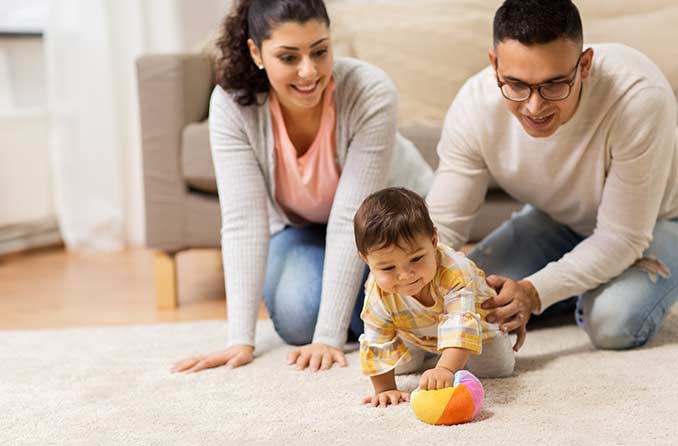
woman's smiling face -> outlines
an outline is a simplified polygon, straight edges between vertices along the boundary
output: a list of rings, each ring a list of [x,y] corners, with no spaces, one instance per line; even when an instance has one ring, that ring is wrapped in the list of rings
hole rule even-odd
[[[325,89],[331,78],[333,66],[333,55],[329,30],[326,24],[320,20],[310,20],[305,23],[287,22],[279,24],[273,27],[269,38],[263,40],[259,49],[251,39],[247,42],[255,64],[264,66],[271,87],[275,92],[283,108],[292,111],[297,111],[317,107],[320,103]]]

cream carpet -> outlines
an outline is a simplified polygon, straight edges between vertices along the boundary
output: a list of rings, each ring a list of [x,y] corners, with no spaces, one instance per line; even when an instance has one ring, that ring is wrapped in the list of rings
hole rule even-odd
[[[675,445],[678,437],[678,305],[651,344],[634,352],[593,351],[584,333],[573,324],[531,331],[518,357],[515,377],[502,380],[485,380],[486,404],[475,423],[450,427],[433,427],[417,421],[407,404],[381,410],[360,405],[360,399],[371,391],[368,380],[360,375],[357,352],[349,353],[350,366],[322,373],[298,372],[285,366],[285,355],[289,348],[281,343],[267,320],[258,325],[258,356],[253,364],[236,370],[217,369],[190,375],[168,373],[171,361],[194,352],[218,349],[226,332],[225,322],[214,322],[36,331],[0,331],[0,445],[171,445],[175,444],[274,445],[447,445],[543,444],[592,445],[623,444]],[[414,375],[401,378],[400,384],[411,389],[418,382]]]

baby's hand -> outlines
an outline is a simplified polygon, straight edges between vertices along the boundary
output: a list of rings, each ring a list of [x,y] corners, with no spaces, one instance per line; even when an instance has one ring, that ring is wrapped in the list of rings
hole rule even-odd
[[[401,402],[409,402],[410,396],[410,392],[404,392],[397,390],[391,390],[380,392],[373,396],[368,396],[363,399],[363,404],[369,404],[373,407],[386,407],[390,404],[393,405],[397,405]]]
[[[451,387],[454,374],[451,370],[443,367],[435,367],[424,372],[420,378],[419,387],[424,390],[434,390]]]

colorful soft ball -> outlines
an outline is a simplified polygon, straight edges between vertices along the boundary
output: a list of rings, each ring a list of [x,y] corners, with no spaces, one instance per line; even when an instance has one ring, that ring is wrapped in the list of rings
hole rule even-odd
[[[420,420],[426,423],[436,425],[449,425],[465,423],[473,420],[479,412],[482,406],[484,398],[484,389],[479,380],[472,374],[464,369],[455,373],[453,386],[436,390],[426,390],[418,389],[412,392],[410,402],[413,411]]]

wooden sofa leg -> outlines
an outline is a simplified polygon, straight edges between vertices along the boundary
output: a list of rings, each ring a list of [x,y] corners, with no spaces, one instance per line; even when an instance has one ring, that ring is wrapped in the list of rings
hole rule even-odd
[[[171,253],[156,251],[154,257],[155,280],[156,288],[156,300],[157,308],[161,310],[171,310],[176,309],[178,304],[177,291],[177,278],[176,253]]]

